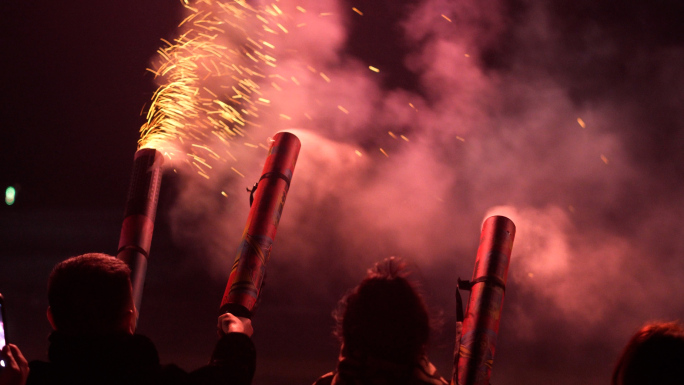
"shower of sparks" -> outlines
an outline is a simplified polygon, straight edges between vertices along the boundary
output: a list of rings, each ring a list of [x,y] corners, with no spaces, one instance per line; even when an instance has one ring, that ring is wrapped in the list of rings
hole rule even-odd
[[[150,69],[160,86],[154,94],[147,115],[147,119],[140,129],[139,148],[156,148],[169,157],[186,151],[185,162],[193,166],[199,175],[208,178],[211,167],[206,158],[225,161],[214,144],[229,146],[231,141],[245,136],[245,132],[251,126],[258,126],[258,119],[264,106],[269,106],[270,101],[261,97],[261,87],[273,82],[262,82],[276,66],[276,60],[273,56],[274,45],[270,43],[276,35],[287,33],[287,28],[282,24],[286,20],[281,9],[274,4],[256,7],[251,5],[245,0],[225,1],[213,0],[182,0],[183,5],[190,13],[179,25],[180,35],[172,41],[161,40],[166,44],[157,51],[159,55],[156,69]]]
[[[265,145],[250,135],[250,128],[256,128],[265,122],[282,121],[297,122],[301,115],[309,121],[317,120],[316,111],[280,111],[279,96],[288,92],[288,87],[307,87],[307,76],[300,75],[296,78],[277,65],[278,52],[289,52],[286,38],[300,25],[292,14],[307,13],[300,5],[290,9],[281,2],[252,2],[248,0],[181,0],[187,16],[179,25],[179,35],[171,41],[163,40],[164,44],[158,51],[156,63],[150,71],[159,85],[146,111],[146,121],[140,129],[139,148],[156,148],[168,158],[187,165],[202,178],[209,179],[215,175],[218,162],[233,164],[238,160],[228,149],[232,146],[268,149]],[[300,68],[306,68],[320,81],[333,85],[335,80],[308,63],[300,62]],[[341,113],[349,115],[350,111],[340,104],[333,103]],[[392,138],[408,141],[405,136],[388,132]],[[332,16],[332,12],[321,12],[318,17]],[[371,72],[381,72],[377,67],[367,66]],[[246,177],[234,167],[230,167],[240,177]],[[315,98],[315,104],[322,108],[324,103]],[[389,158],[388,153],[380,147],[380,152]],[[354,12],[363,15],[360,10],[353,8]],[[362,153],[357,150],[356,155],[360,157]],[[418,111],[410,102],[410,107]]]

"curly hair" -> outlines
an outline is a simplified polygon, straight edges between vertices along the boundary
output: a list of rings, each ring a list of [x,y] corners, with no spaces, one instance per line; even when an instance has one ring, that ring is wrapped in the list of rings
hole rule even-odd
[[[613,372],[612,385],[654,384],[665,385],[676,385],[684,383],[684,327],[678,322],[658,322],[646,324],[629,340]]]
[[[376,264],[358,286],[341,299],[334,314],[336,325],[335,334],[343,345],[342,354],[346,356],[371,356],[402,364],[414,363],[424,354],[424,350],[429,338],[430,324],[428,310],[417,282],[411,279],[407,263],[392,256]]]

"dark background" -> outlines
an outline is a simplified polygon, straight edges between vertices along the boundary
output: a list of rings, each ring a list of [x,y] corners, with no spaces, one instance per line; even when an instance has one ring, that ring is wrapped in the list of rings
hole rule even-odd
[[[115,254],[131,166],[142,119],[140,112],[156,88],[150,73],[145,70],[163,38],[172,38],[183,15],[179,1],[137,1],[99,2],[78,0],[66,3],[40,0],[3,3],[0,7],[1,80],[0,109],[0,187],[14,186],[18,191],[15,205],[0,207],[0,289],[6,300],[8,341],[18,344],[28,359],[45,359],[49,326],[44,316],[46,305],[45,285],[52,266],[67,257],[93,251]],[[482,71],[506,73],[521,63],[534,64],[562,84],[577,105],[608,99],[618,101],[620,106],[637,106],[630,113],[631,124],[621,134],[630,157],[650,179],[624,202],[634,202],[633,211],[615,210],[609,222],[617,228],[628,226],[642,199],[668,201],[681,194],[684,173],[681,89],[654,90],[652,85],[661,68],[647,57],[666,49],[681,53],[684,37],[680,15],[684,14],[682,2],[549,1],[549,20],[558,35],[553,51],[541,55],[526,41],[519,21],[529,8],[528,1],[504,1],[499,4],[507,21],[497,32],[483,37],[475,54]],[[164,180],[142,308],[139,331],[155,340],[164,362],[174,362],[189,370],[207,360],[214,340],[215,317],[225,283],[210,277],[205,267],[190,258],[192,246],[173,244],[166,213],[176,198],[177,177],[168,173]],[[287,296],[268,292],[268,284],[262,301],[268,305],[268,295],[280,300],[261,308],[255,322],[255,342],[259,353],[258,383],[308,382],[334,368],[338,346],[331,336],[332,323],[330,312],[347,285],[330,286],[329,300],[313,303],[306,309],[288,305]],[[364,18],[351,18],[346,53],[383,68],[383,86],[425,94],[416,75],[402,64],[409,44],[403,41],[398,24],[419,1],[358,1],[346,3],[364,11]],[[544,362],[544,354],[557,348],[547,346],[526,346],[534,351],[528,369],[544,373],[558,363]],[[594,51],[587,32],[597,30],[614,44],[611,52]],[[448,343],[438,345],[440,370],[448,375]],[[566,356],[568,371],[582,373],[583,367]],[[584,346],[587,351],[603,348],[588,340]],[[673,257],[681,258],[681,249],[672,246]],[[673,301],[680,307],[679,294],[673,292]],[[617,355],[617,345],[607,350]],[[448,328],[443,341],[450,341]],[[363,270],[350,275],[361,277]]]

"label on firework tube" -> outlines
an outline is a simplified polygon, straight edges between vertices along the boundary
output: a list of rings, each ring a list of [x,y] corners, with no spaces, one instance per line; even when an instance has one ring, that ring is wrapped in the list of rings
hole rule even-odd
[[[462,328],[462,334],[458,353],[457,368],[452,384],[465,385],[489,385],[493,363],[509,264],[515,232],[515,226],[511,220],[502,216],[493,216],[486,219],[483,224],[472,281],[471,294]]]
[[[254,193],[254,200],[250,209],[247,222],[234,264],[231,271],[221,304],[220,313],[228,312],[241,317],[251,317],[260,291],[272,247],[287,195],[301,145],[299,139],[291,133],[281,132],[276,135],[268,153],[261,177]]]

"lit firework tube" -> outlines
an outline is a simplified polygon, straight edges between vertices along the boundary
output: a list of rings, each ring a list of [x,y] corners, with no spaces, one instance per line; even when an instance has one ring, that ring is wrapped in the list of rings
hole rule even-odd
[[[221,314],[229,312],[237,316],[251,318],[260,290],[273,243],[281,216],[301,145],[299,139],[291,133],[282,132],[275,135],[274,140],[269,150],[261,177],[253,192],[254,195],[243,236],[228,281],[221,304],[220,310]]]
[[[471,293],[462,328],[462,334],[458,351],[457,366],[451,383],[460,385],[489,385],[499,326],[508,270],[515,232],[515,224],[509,219],[502,216],[493,216],[486,219],[483,224],[474,270],[471,282]]]
[[[145,148],[137,151],[134,158],[134,164],[125,211],[119,243],[117,257],[126,263],[131,270],[131,279],[134,299],[136,308],[140,309],[142,295],[153,232],[162,174],[163,155],[155,149]]]

